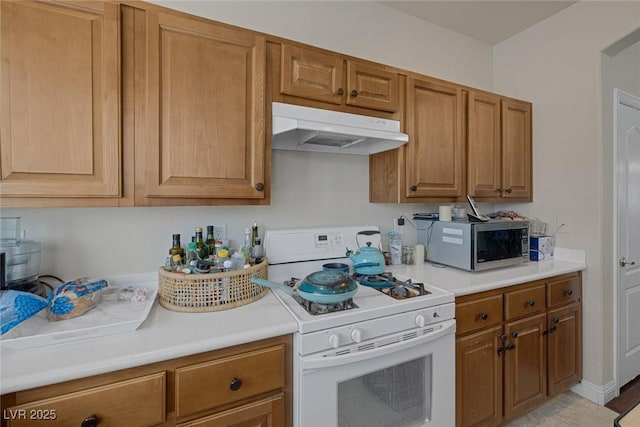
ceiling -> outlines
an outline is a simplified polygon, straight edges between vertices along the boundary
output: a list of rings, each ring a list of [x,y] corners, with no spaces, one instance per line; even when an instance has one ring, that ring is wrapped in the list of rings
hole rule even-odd
[[[566,8],[577,1],[471,1],[453,1],[380,1],[379,3],[448,29],[458,32],[489,44],[494,45]]]

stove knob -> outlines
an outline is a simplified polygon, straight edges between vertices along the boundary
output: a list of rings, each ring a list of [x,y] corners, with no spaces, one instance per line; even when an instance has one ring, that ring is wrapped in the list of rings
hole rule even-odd
[[[351,337],[354,342],[359,343],[362,341],[362,334],[360,329],[353,329],[351,332]]]
[[[339,346],[339,336],[336,334],[331,334],[329,337],[329,345],[330,345],[334,348],[338,348]]]
[[[424,327],[425,325],[425,318],[422,314],[418,314],[415,318],[415,324],[420,327]]]

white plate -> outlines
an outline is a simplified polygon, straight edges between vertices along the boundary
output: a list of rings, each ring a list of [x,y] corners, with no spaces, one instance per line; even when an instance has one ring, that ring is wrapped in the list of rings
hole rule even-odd
[[[119,291],[130,285],[111,285],[105,289],[100,301],[96,306],[80,316],[75,318],[57,321],[49,321],[46,316],[46,309],[41,311],[36,315],[20,324],[0,338],[0,346],[18,350],[39,347],[92,338],[135,331],[147,317],[155,301],[157,293],[157,282],[133,283],[134,288],[148,288],[147,300],[135,302],[118,300]]]

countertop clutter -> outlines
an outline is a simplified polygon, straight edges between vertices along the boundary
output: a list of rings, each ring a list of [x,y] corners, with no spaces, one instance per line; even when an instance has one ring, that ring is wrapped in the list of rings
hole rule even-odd
[[[2,348],[0,363],[0,394],[7,393],[157,362],[292,333],[298,327],[286,310],[271,293],[267,293],[264,297],[250,304],[229,310],[201,313],[183,313],[171,311],[155,304],[147,318],[135,332],[18,351]],[[116,276],[108,278],[111,283],[141,283],[157,282],[157,273],[129,276]]]
[[[173,312],[155,304],[148,317],[135,332],[51,346],[18,351],[3,348],[1,353],[0,394],[22,390],[166,360],[292,333],[298,328],[296,322],[270,291],[262,298],[250,304],[229,310],[203,313],[185,313]],[[586,269],[584,252],[556,248],[555,260],[540,262],[531,262],[525,265],[482,272],[471,273],[448,267],[442,269],[431,264],[397,265],[389,267],[395,274],[404,275],[453,292],[456,296],[460,296]],[[108,279],[113,283],[147,283],[157,281],[157,272],[132,276],[116,276]]]

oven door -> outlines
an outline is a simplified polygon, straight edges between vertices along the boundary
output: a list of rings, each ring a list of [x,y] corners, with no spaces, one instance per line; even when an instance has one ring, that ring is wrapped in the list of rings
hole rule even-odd
[[[341,354],[347,350],[339,350],[332,354],[314,355],[298,358],[294,386],[294,416],[297,427],[356,427],[455,426],[455,320],[449,320],[426,328],[391,335],[350,347],[348,354]]]

